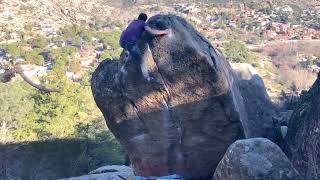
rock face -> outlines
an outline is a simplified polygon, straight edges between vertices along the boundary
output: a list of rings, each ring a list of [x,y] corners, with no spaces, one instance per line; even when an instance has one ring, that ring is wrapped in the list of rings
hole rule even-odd
[[[109,128],[127,151],[136,175],[141,176],[163,176],[173,174],[183,175],[187,179],[192,179],[212,177],[213,172],[229,145],[239,138],[256,136],[256,132],[262,131],[262,127],[255,127],[258,129],[252,129],[249,123],[243,100],[238,88],[238,82],[228,62],[190,25],[182,18],[171,15],[158,15],[149,19],[148,23],[152,28],[161,30],[170,28],[172,32],[168,35],[154,37],[146,32],[139,43],[139,50],[144,53],[142,60],[137,57],[123,54],[120,60],[123,64],[113,61],[103,61],[92,76],[92,89],[95,100],[105,118]],[[146,76],[154,80],[148,82]]]
[[[214,174],[214,180],[303,180],[298,173],[293,167],[290,161],[278,146],[267,139],[261,138],[252,138],[254,139],[239,140],[232,144],[228,149],[226,153],[221,161],[218,166]]]
[[[286,146],[285,151],[295,167],[306,180],[315,180],[320,179],[320,73],[317,80],[312,87],[306,94],[302,96],[299,102],[294,110],[288,126],[288,132],[286,138]]]

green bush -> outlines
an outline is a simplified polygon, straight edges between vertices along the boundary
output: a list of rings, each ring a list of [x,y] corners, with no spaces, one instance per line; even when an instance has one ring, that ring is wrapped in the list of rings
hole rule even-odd
[[[8,129],[8,133],[4,137],[0,136],[0,141],[13,142],[16,144],[24,144],[29,147],[20,151],[14,154],[14,156],[19,155],[24,158],[21,162],[24,180],[30,178],[32,173],[32,169],[36,169],[42,157],[47,158],[44,162],[48,162],[48,169],[52,168],[58,174],[65,176],[65,172],[74,175],[83,174],[98,167],[108,164],[123,164],[125,161],[125,152],[112,134],[107,128],[103,118],[94,101],[90,87],[91,71],[88,71],[77,83],[66,78],[66,71],[70,70],[77,73],[80,69],[80,64],[75,55],[80,50],[74,46],[82,44],[82,40],[86,42],[88,48],[93,45],[91,42],[93,37],[97,38],[103,43],[111,47],[102,54],[101,59],[110,58],[114,59],[120,56],[121,50],[118,42],[120,35],[120,31],[101,32],[97,32],[93,29],[87,29],[74,25],[62,29],[61,34],[51,39],[47,39],[39,36],[28,40],[28,42],[20,42],[2,45],[5,50],[14,57],[24,57],[27,63],[39,65],[43,65],[45,61],[43,54],[47,45],[51,42],[55,43],[60,42],[60,47],[65,40],[72,39],[73,45],[61,47],[49,50],[48,60],[52,62],[52,70],[45,76],[39,78],[41,84],[47,87],[60,89],[61,93],[44,93],[36,90],[32,87],[19,79],[9,84],[0,84],[0,126],[5,123]],[[24,47],[30,47],[31,45],[33,49],[29,51],[23,51]],[[56,161],[51,160],[47,161],[50,157]],[[30,26],[25,28],[30,30]]]
[[[8,134],[4,135],[6,137],[0,137],[3,141],[9,141],[14,139],[11,139],[11,132],[16,128],[19,121],[24,121],[26,118],[27,114],[29,114],[34,109],[32,109],[34,102],[35,101],[31,98],[31,94],[32,94],[34,90],[28,85],[23,81],[19,80],[12,83],[7,84],[3,83],[0,83],[0,102],[1,106],[0,111],[0,125],[3,125],[5,122],[7,129],[8,127]]]
[[[112,56],[111,56],[109,51],[104,51],[100,56],[99,60],[102,61],[106,59],[112,59]]]
[[[39,49],[34,49],[31,51],[24,52],[23,58],[24,57],[26,61],[27,62],[31,64],[42,65],[43,65],[45,61],[42,55],[41,54],[41,50]]]
[[[32,48],[38,48],[43,49],[47,46],[49,41],[45,38],[41,36],[37,36],[37,37],[31,39],[26,42],[32,46]]]
[[[232,40],[229,42],[224,44],[223,47],[223,53],[227,60],[234,63],[249,63],[251,64],[256,62],[257,58],[254,54],[247,49],[245,45],[238,41]]]
[[[76,67],[78,62],[77,63],[74,59],[74,56],[78,50],[76,47],[72,46],[66,46],[64,47],[59,48],[55,49],[52,49],[49,53],[49,57],[53,63],[53,69],[55,72],[64,73],[60,71],[65,71],[68,64],[73,64],[75,69],[79,69],[79,67]]]
[[[108,45],[114,48],[120,48],[119,41],[121,33],[120,31],[112,31],[110,32],[99,32],[97,33],[97,37],[100,41],[102,43],[106,45]]]
[[[82,69],[81,68],[79,61],[75,60],[77,59],[73,59],[69,61],[71,62],[68,63],[69,67],[69,71],[74,72],[78,72]]]
[[[13,57],[16,58],[22,56],[23,50],[22,52],[22,48],[23,44],[19,42],[15,42],[13,43],[12,43],[5,45],[4,46],[5,51]]]

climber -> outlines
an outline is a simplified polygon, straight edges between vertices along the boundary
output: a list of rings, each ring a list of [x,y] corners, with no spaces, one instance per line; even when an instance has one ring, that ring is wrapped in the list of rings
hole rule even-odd
[[[135,46],[137,42],[140,38],[145,30],[145,25],[148,17],[147,16],[145,13],[140,13],[137,20],[132,21],[129,25],[122,33],[120,39],[120,43],[121,47],[125,49],[127,52],[128,50],[130,54],[133,55],[133,54],[138,55],[140,54],[137,47]]]
[[[137,41],[141,38],[142,34],[146,31],[153,35],[166,35],[172,32],[168,29],[164,30],[159,30],[153,29],[148,26],[146,22],[148,18],[148,16],[144,13],[140,13],[137,20],[132,21],[129,25],[122,33],[120,39],[120,43],[121,47],[125,49],[130,54],[134,56],[135,55],[136,55],[140,58],[141,54],[137,46],[136,45]]]
[[[141,60],[141,70],[144,77],[146,79],[147,79],[149,83],[151,79],[152,81],[152,77],[149,76],[148,69],[144,61],[144,53],[146,52],[141,52],[138,46],[137,45],[138,40],[139,40],[145,31],[155,36],[163,35],[167,35],[172,32],[171,31],[170,29],[162,30],[158,30],[150,28],[146,22],[148,18],[146,14],[144,13],[140,13],[137,20],[132,21],[129,25],[122,33],[120,39],[120,43],[121,47],[125,49],[126,58],[130,56],[134,58],[131,59]],[[146,44],[146,49],[150,51],[148,44]]]

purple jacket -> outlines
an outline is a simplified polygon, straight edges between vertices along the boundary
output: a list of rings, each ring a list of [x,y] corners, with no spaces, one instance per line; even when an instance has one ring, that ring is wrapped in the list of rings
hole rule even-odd
[[[126,30],[123,31],[120,38],[120,44],[122,48],[128,47],[126,46],[128,45],[132,45],[136,43],[140,38],[145,30],[145,22],[141,20],[135,20],[133,21],[132,21],[126,29]]]

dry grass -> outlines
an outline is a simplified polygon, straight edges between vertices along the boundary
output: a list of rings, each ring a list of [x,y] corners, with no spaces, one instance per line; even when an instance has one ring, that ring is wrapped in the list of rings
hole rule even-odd
[[[297,90],[308,90],[316,80],[316,74],[314,73],[312,73],[307,70],[302,68],[303,67],[298,67],[294,69],[293,68],[289,68],[281,67],[279,70],[280,73],[279,74],[280,81],[281,81],[286,84],[290,85],[294,84],[296,86]]]
[[[316,78],[316,74],[309,71],[301,66],[300,60],[305,56],[315,56],[320,57],[320,42],[310,42],[288,43],[279,42],[271,44],[262,47],[255,51],[259,56],[261,60],[264,59],[261,63],[261,68],[257,68],[258,72],[262,77],[265,83],[268,92],[273,101],[278,101],[282,91],[288,92],[292,92],[294,85],[297,91],[307,90],[311,87],[314,82]]]
[[[320,42],[303,42],[281,43],[278,42],[264,46],[260,51],[260,54],[264,56],[269,58],[274,65],[278,70],[278,76],[279,83],[286,87],[290,87],[293,83],[298,90],[307,90],[314,82],[316,78],[316,74],[308,71],[300,66],[300,60],[305,56],[316,56],[320,57]]]
[[[282,44],[277,43],[279,44],[274,44],[268,45],[263,48],[263,55],[268,56],[269,56],[271,60],[277,67],[283,66],[288,66],[292,67],[296,65],[297,64],[299,60],[297,55],[300,50],[300,48],[298,44],[296,43],[290,43],[286,44],[280,43]]]
[[[266,46],[262,48],[261,53],[266,56],[268,56],[274,61],[283,61],[292,58],[291,60],[293,61],[298,60],[297,57],[302,54],[306,56],[320,56],[320,50],[319,52],[320,46],[320,42],[316,41],[317,42],[301,42],[281,43],[275,43],[267,45]]]

